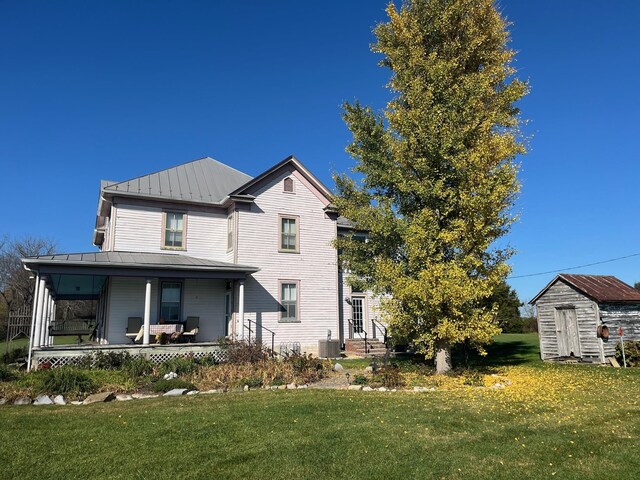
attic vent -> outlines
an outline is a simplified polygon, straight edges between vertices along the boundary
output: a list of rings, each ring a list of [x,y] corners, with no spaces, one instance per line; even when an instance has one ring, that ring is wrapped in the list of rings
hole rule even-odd
[[[293,193],[294,191],[294,186],[292,178],[288,177],[286,178],[285,178],[283,183],[284,187],[284,192]]]

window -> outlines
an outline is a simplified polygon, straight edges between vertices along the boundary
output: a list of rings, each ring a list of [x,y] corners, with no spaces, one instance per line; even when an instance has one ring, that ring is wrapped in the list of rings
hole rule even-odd
[[[233,216],[229,215],[227,219],[227,250],[232,250],[233,248]]]
[[[297,217],[280,217],[280,246],[279,250],[282,252],[289,252],[298,253],[298,240]]]
[[[284,179],[283,184],[283,191],[287,193],[294,193],[294,186],[293,179],[289,177],[288,177]]]
[[[287,282],[285,283],[281,283],[280,290],[281,315],[280,322],[299,322],[298,295],[298,282]]]
[[[184,232],[185,214],[178,212],[165,212],[163,247],[173,249],[184,249]]]
[[[162,282],[161,289],[160,318],[161,322],[179,322],[181,315],[181,290],[182,284],[179,282]]]

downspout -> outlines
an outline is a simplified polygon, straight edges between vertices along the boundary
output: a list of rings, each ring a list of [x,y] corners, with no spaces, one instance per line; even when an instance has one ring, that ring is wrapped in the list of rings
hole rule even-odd
[[[39,286],[39,275],[40,274],[36,273],[35,278],[34,299],[33,297],[32,315],[30,333],[28,354],[27,367],[27,371],[31,371],[32,352],[33,346],[33,342],[35,330],[35,323],[37,303]],[[28,268],[24,265],[25,270],[29,272],[34,273],[33,271]]]

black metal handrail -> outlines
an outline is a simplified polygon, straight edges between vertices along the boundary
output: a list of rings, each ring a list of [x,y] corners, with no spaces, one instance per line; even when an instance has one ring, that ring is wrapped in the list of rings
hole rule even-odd
[[[250,319],[246,318],[245,321],[250,323],[244,325],[249,331],[249,344],[251,341],[251,333],[254,332],[254,337],[257,342],[257,333],[251,329],[251,323],[258,327],[262,330],[269,332],[271,335],[271,356],[275,356],[275,332],[264,326]],[[265,343],[262,340],[261,338],[261,343]]]
[[[348,320],[349,330],[349,337],[350,339],[354,339],[354,337],[355,333],[356,333],[362,337],[360,338],[364,337],[364,342],[365,346],[364,350],[365,354],[369,353],[368,341],[367,334],[366,330],[362,329],[362,331],[358,332],[355,332],[354,325],[353,321],[350,319]]]
[[[383,335],[383,343],[387,344],[388,336],[387,330],[386,326],[379,321],[375,318],[371,320],[372,324],[372,330],[373,338],[377,338],[376,335],[376,331],[380,331]]]

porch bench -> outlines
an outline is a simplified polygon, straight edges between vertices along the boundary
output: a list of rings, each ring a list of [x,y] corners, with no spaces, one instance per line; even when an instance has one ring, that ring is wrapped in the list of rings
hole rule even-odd
[[[96,326],[95,321],[89,320],[79,320],[75,319],[73,320],[57,321],[52,323],[49,327],[49,336],[77,336],[78,338],[77,342],[82,343],[82,336],[89,336],[91,340],[95,334],[95,330]]]

